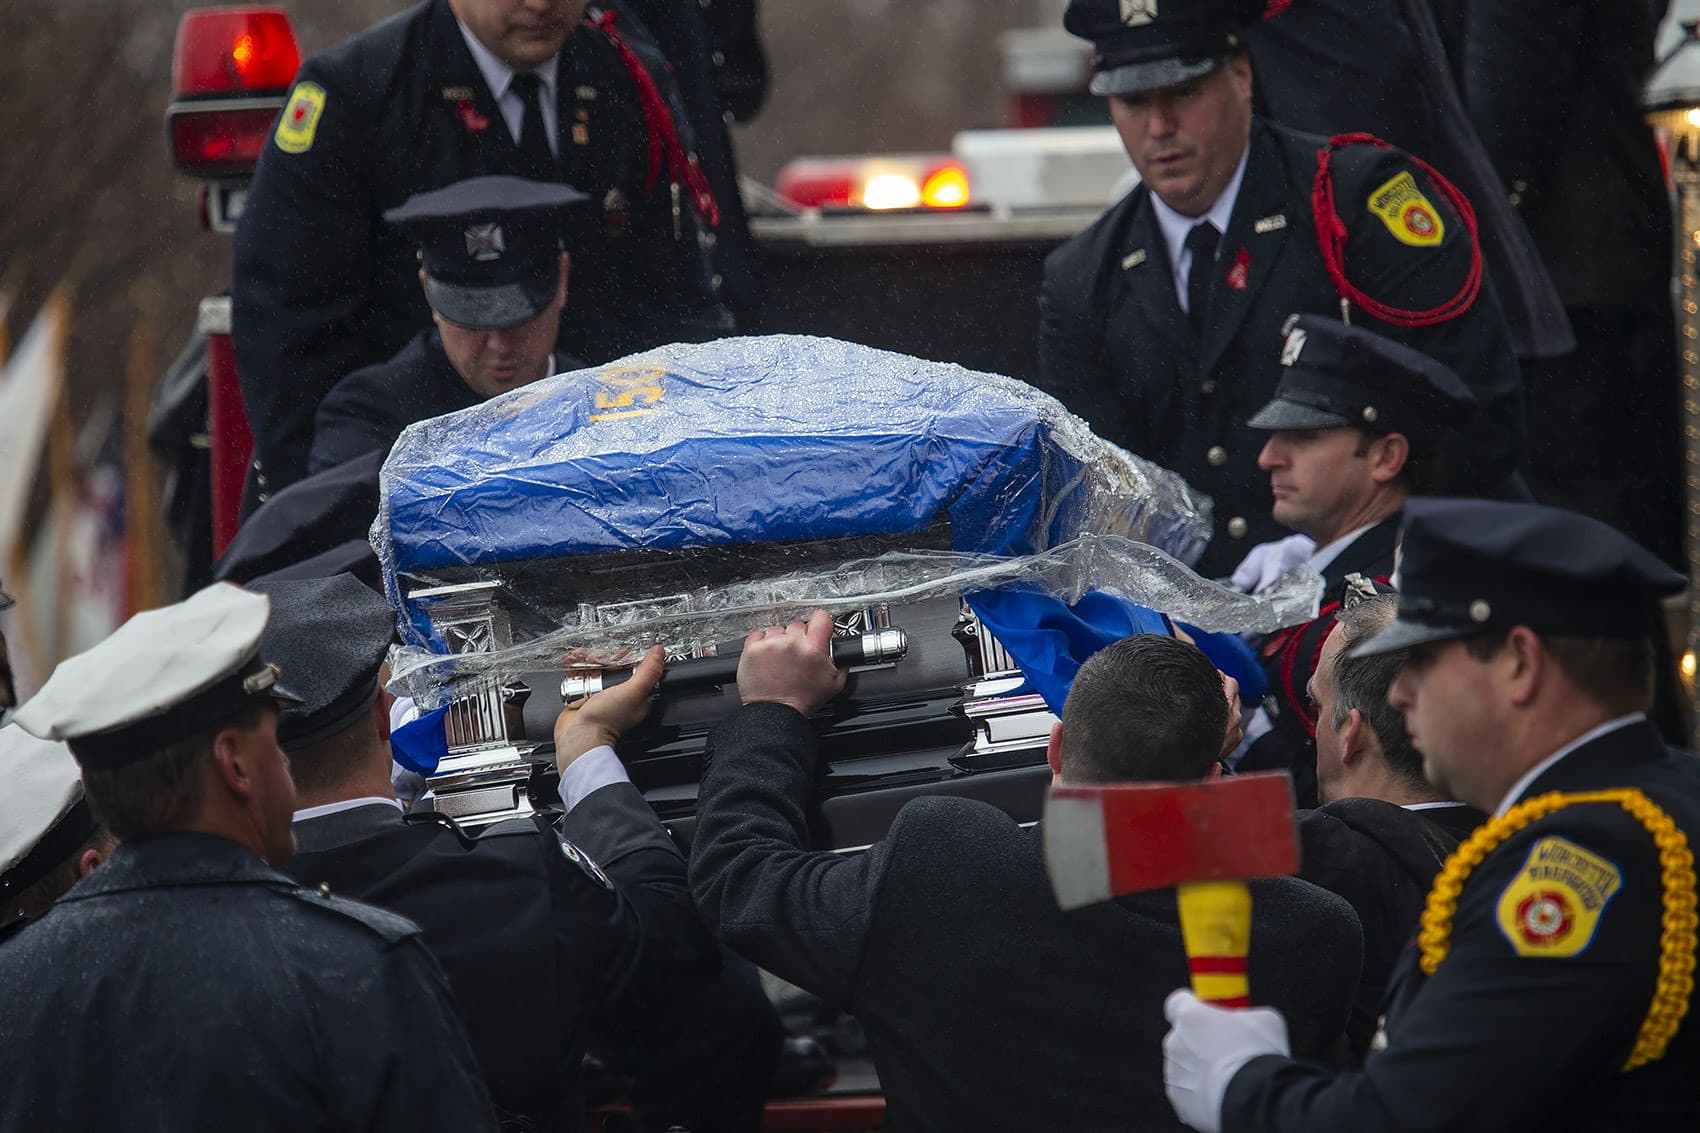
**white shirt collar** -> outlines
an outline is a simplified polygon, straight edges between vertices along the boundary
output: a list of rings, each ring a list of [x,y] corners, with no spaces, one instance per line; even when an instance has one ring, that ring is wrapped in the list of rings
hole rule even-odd
[[[298,822],[343,812],[365,806],[376,805],[393,806],[398,813],[404,812],[401,803],[393,797],[368,796],[340,801],[302,809],[295,812],[292,821]]]
[[[1646,721],[1646,714],[1635,712],[1605,722],[1576,738],[1530,769],[1514,784],[1494,812],[1495,818],[1503,815],[1517,802],[1539,776],[1580,747],[1608,733],[1630,725]]]
[[[1352,530],[1312,553],[1308,564],[1315,570],[1320,573],[1328,566],[1355,540],[1376,525],[1378,521],[1374,521]]]
[[[1180,276],[1178,264],[1185,249],[1186,237],[1195,226],[1205,221],[1212,223],[1220,234],[1226,233],[1248,165],[1250,141],[1226,188],[1207,212],[1201,217],[1185,217],[1169,206],[1154,192],[1149,194],[1158,223],[1168,249],[1170,264],[1177,277],[1177,284],[1184,283]]]
[[[515,70],[493,53],[457,18],[457,23],[475,63],[495,99],[499,102],[508,94]],[[557,53],[532,71],[541,79],[544,99],[548,102],[555,102],[559,57]]]
[[[1445,808],[1452,808],[1466,805],[1456,801],[1430,801],[1411,804],[1402,804],[1402,808],[1411,811],[1421,811]]]

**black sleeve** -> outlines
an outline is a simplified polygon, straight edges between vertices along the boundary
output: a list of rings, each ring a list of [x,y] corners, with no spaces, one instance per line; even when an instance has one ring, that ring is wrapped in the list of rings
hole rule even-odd
[[[561,829],[548,828],[559,852],[546,851],[557,932],[567,950],[588,931],[595,937],[590,944],[604,1000],[631,1008],[657,1001],[712,973],[719,966],[715,946],[692,903],[686,880],[684,858],[632,784],[611,784],[586,796],[562,821]]]
[[[356,320],[366,304],[372,245],[373,204],[366,162],[372,150],[368,112],[329,69],[315,60],[304,65],[284,114],[289,116],[297,100],[316,91],[323,104],[305,149],[295,140],[292,153],[279,146],[276,129],[261,157],[235,234],[232,291],[233,339],[244,401],[255,438],[257,455],[270,462],[276,485],[301,477],[311,445],[315,407],[338,380],[368,362]]]
[[[635,1076],[632,1101],[643,1128],[740,1128],[758,1122],[781,1036],[781,1028],[752,968],[733,957],[722,958],[694,905],[686,884],[684,858],[634,784],[608,784],[585,797],[563,818],[562,833],[601,866],[616,885],[627,912],[614,915],[612,979],[592,1021],[593,1048],[616,1068]]]
[[[815,739],[809,723],[793,709],[769,702],[743,706],[714,728],[709,740],[710,764],[699,795],[699,821],[690,868],[691,884],[700,910],[727,945],[762,968],[835,1003],[853,1005],[856,976],[891,853],[891,837],[858,856],[809,851],[805,809],[817,762]]]
[[[1333,1077],[1319,1068],[1276,1057],[1258,1058],[1235,1075],[1224,1101],[1222,1129],[1227,1133],[1257,1130],[1327,1133],[1374,1129],[1396,1133],[1466,1129],[1567,1128],[1573,1125],[1575,1098],[1608,1094],[1649,1006],[1657,968],[1660,932],[1659,863],[1650,838],[1638,824],[1604,806],[1570,809],[1511,840],[1488,858],[1467,883],[1456,913],[1449,953],[1390,1030],[1388,1047],[1370,1055],[1361,1073]],[[1561,838],[1616,866],[1623,883],[1605,902],[1582,949],[1573,955],[1520,955],[1512,937],[1519,932],[1517,889],[1538,844],[1549,836]]]
[[[370,452],[390,449],[399,435],[393,427],[388,414],[379,412],[351,390],[344,380],[320,403],[313,419],[312,441],[307,474],[315,474]]]

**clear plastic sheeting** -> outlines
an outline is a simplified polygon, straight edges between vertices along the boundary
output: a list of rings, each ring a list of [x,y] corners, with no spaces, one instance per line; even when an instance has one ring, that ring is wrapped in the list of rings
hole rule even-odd
[[[681,654],[818,605],[840,612],[982,587],[1026,584],[1067,596],[1096,586],[1197,622],[1241,631],[1285,624],[1288,599],[1252,601],[1196,579],[1180,563],[1194,561],[1211,535],[1210,502],[1174,474],[1100,439],[1055,400],[1020,381],[829,339],[771,336],[671,346],[535,383],[464,411],[417,423],[403,433],[384,464],[372,539],[406,644],[395,667],[416,694],[459,674],[558,666],[569,651],[611,663],[658,639]]]
[[[1323,587],[1321,576],[1307,567],[1295,568],[1255,597],[1202,578],[1169,555],[1149,545],[1113,535],[1083,535],[1041,554],[1009,558],[938,552],[896,552],[840,564],[830,570],[786,574],[735,582],[690,593],[638,598],[607,608],[588,607],[564,618],[561,629],[501,649],[446,655],[417,647],[397,647],[391,654],[392,686],[429,705],[454,694],[458,682],[490,675],[562,670],[564,659],[596,669],[630,665],[650,645],[660,641],[676,654],[700,652],[716,643],[737,639],[754,629],[804,616],[817,607],[839,616],[882,605],[893,606],[1011,586],[1030,587],[1073,604],[1089,591],[1102,591],[1162,611],[1205,632],[1268,632],[1315,617]]]

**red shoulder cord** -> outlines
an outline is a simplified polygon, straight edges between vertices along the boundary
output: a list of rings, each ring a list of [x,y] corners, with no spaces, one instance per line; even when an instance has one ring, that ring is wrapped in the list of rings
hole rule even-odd
[[[1315,622],[1333,618],[1342,604],[1336,600],[1322,606],[1313,622],[1290,627],[1282,631],[1275,649],[1279,654],[1278,670],[1282,691],[1308,736],[1314,740],[1316,719],[1309,709],[1308,696],[1294,683],[1299,665],[1299,652],[1306,630]],[[1318,654],[1334,629],[1331,625],[1317,646]]]
[[[648,145],[648,167],[644,191],[653,192],[664,154],[667,162],[670,182],[687,186],[693,199],[696,210],[712,229],[720,224],[720,213],[711,188],[696,159],[685,154],[673,119],[647,68],[616,28],[616,12],[607,10],[585,22],[604,34],[617,51],[632,80],[646,124]]]
[[[1280,15],[1291,5],[1292,0],[1267,0],[1262,18],[1270,19]]]
[[[1300,660],[1299,655],[1305,631],[1318,622],[1334,618],[1343,605],[1343,601],[1335,600],[1321,606],[1316,617],[1308,622],[1280,630],[1265,651],[1271,657],[1278,655],[1278,677],[1281,688],[1310,739],[1315,739],[1316,719],[1309,710],[1309,699],[1304,689],[1295,684]],[[1314,673],[1321,651],[1335,626],[1331,625],[1316,644],[1316,656],[1309,660],[1306,681]],[[1375,576],[1370,581],[1387,586],[1390,580],[1388,576]]]
[[[1482,262],[1475,212],[1465,195],[1422,159],[1406,155],[1431,181],[1441,196],[1456,209],[1471,239],[1471,265],[1464,284],[1450,300],[1430,310],[1410,310],[1382,304],[1352,284],[1345,275],[1344,250],[1349,233],[1334,204],[1334,185],[1328,172],[1333,152],[1348,145],[1364,144],[1391,149],[1391,144],[1365,132],[1334,135],[1317,155],[1317,170],[1312,197],[1313,212],[1322,261],[1339,296],[1360,306],[1365,312],[1389,324],[1406,327],[1432,326],[1457,317],[1472,305],[1480,291]]]

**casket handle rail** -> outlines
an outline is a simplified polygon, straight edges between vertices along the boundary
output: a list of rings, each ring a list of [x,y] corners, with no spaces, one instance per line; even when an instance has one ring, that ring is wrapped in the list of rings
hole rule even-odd
[[[735,682],[740,653],[733,653],[675,661],[667,665],[655,695],[664,697],[713,691]],[[908,635],[899,628],[885,628],[866,633],[834,639],[831,644],[833,660],[838,667],[852,672],[893,664],[903,659],[908,651]],[[631,669],[617,670],[581,670],[570,673],[561,683],[562,702],[570,705],[578,703],[596,693],[623,683],[630,677]]]

